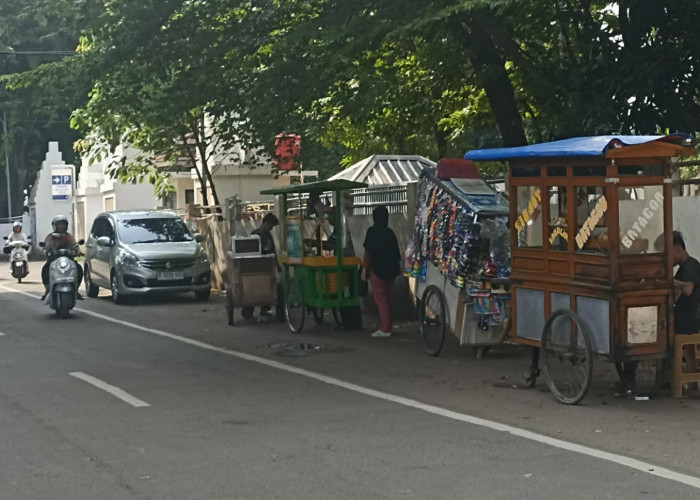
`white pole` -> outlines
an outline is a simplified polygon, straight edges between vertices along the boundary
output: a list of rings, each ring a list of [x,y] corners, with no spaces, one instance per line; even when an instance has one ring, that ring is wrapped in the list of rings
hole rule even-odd
[[[8,218],[12,218],[11,188],[10,185],[10,180],[9,157],[7,151],[7,131],[6,112],[3,108],[3,144],[5,151],[5,160],[6,174],[7,192],[8,214]]]

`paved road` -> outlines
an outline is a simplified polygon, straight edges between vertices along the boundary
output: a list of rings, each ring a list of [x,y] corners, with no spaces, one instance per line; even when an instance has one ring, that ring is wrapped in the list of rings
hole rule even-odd
[[[600,371],[587,405],[574,408],[557,405],[545,391],[509,388],[527,359],[517,346],[496,350],[491,358],[477,363],[463,349],[453,345],[444,358],[424,357],[414,335],[407,330],[390,339],[371,339],[366,335],[312,327],[303,336],[291,336],[280,324],[226,326],[220,297],[202,305],[185,296],[122,307],[111,304],[108,293],[81,303],[69,320],[58,320],[29,293],[39,293],[39,284],[0,281],[0,419],[1,423],[0,498],[54,499],[135,498],[192,499],[533,498],[569,496],[575,498],[696,498],[700,487],[695,424],[698,400],[674,401],[665,396],[645,403],[611,398],[606,392],[610,374]],[[286,356],[281,344],[293,341],[324,347],[307,356]]]

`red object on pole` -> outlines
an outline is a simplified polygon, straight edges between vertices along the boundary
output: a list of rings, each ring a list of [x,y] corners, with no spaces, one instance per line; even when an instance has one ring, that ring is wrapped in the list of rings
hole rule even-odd
[[[279,134],[275,138],[275,142],[274,146],[275,150],[275,155],[274,164],[277,169],[283,171],[287,171],[295,169],[296,163],[295,159],[299,155],[301,147],[301,135],[284,132]]]

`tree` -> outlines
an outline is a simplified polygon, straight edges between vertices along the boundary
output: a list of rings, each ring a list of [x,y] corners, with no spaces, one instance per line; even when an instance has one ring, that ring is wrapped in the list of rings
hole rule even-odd
[[[79,95],[85,92],[86,86],[76,73],[62,70],[67,67],[73,67],[72,63],[57,64],[64,56],[73,52],[77,43],[76,32],[83,27],[92,12],[87,2],[34,0],[27,0],[23,2],[3,2],[0,6],[0,75],[11,75],[34,70],[43,73],[45,85],[28,85],[26,80],[3,77],[0,81],[0,106],[7,117],[8,133],[3,139],[3,152],[9,155],[12,199],[12,215],[22,214],[23,192],[33,182],[46,150],[46,143],[50,140],[57,140],[71,161],[71,145],[78,135],[69,128],[68,118],[71,111],[79,101]],[[1,189],[0,194],[0,214],[6,214],[6,189]]]

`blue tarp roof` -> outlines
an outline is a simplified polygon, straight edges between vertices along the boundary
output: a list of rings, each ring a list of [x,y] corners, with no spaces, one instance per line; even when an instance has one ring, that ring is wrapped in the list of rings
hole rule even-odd
[[[691,135],[683,134],[673,134],[668,136],[654,135],[639,136],[627,135],[611,135],[573,138],[544,143],[518,147],[500,148],[473,150],[466,153],[464,159],[476,161],[492,161],[525,158],[560,157],[604,157],[609,147],[620,147],[637,145],[655,141],[677,143],[686,139],[691,139]]]

